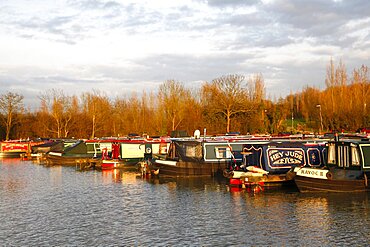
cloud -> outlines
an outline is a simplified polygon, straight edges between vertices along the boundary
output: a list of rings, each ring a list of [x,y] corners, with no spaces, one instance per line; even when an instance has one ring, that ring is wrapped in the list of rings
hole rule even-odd
[[[247,76],[262,72],[269,95],[283,96],[301,89],[307,84],[324,88],[325,68],[331,57],[338,60],[342,59],[349,71],[370,61],[370,19],[367,12],[370,8],[370,2],[364,0],[344,1],[308,0],[298,1],[288,0],[222,1],[218,0],[198,1],[188,0],[184,1],[168,0],[153,1],[145,0],[67,0],[54,2],[17,0],[2,0],[0,6],[0,94],[6,90],[19,90],[27,95],[27,102],[37,101],[37,93],[47,89],[56,88],[65,90],[70,94],[79,94],[95,88],[105,90],[108,95],[127,95],[134,92],[157,90],[159,84],[168,79],[174,79],[193,87],[199,87],[203,81],[209,81],[225,74],[242,74]]]

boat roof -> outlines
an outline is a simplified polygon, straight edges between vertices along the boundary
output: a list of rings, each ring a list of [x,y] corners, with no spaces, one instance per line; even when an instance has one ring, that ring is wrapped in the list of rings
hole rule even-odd
[[[328,143],[342,143],[342,144],[346,143],[363,144],[370,144],[370,139],[368,138],[350,138],[346,139],[332,140],[328,141]]]
[[[158,143],[169,142],[169,138],[164,137],[158,138],[141,138],[143,137],[137,138],[115,138],[111,137],[113,138],[105,138],[93,139],[85,140],[86,143]]]

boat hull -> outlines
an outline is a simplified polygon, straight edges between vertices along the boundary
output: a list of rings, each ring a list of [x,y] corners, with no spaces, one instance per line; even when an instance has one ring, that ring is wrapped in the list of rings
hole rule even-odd
[[[55,165],[74,166],[84,164],[96,163],[96,159],[93,158],[93,157],[85,155],[71,156],[61,156],[49,154],[47,154],[45,158],[45,161],[46,165]]]
[[[217,163],[197,162],[175,161],[171,161],[165,160],[167,161],[154,161],[154,169],[159,169],[159,175],[162,176],[180,177],[197,176],[215,176],[222,175],[222,171],[226,168],[226,163]]]
[[[115,160],[109,161],[103,160],[101,163],[101,168],[102,170],[115,169],[120,168],[120,164],[121,165],[119,161],[113,161]]]
[[[24,154],[27,152],[0,152],[0,158],[20,158],[22,154]]]
[[[277,187],[294,186],[294,180],[290,179],[284,174],[271,175],[267,174],[259,176],[253,175],[248,175],[248,173],[246,173],[246,175],[241,174],[241,175],[232,176],[228,177],[230,178],[230,185],[233,186],[250,187],[256,185],[262,186],[265,187]]]
[[[137,165],[138,161],[136,160],[121,160],[115,159],[117,160],[102,160],[96,163],[95,168],[103,170],[120,169],[126,169],[124,168],[131,169],[137,169]]]
[[[366,192],[370,190],[366,183],[365,179],[353,180],[343,180],[331,179],[333,180],[326,179],[322,179],[300,176],[295,176],[294,180],[300,192]]]

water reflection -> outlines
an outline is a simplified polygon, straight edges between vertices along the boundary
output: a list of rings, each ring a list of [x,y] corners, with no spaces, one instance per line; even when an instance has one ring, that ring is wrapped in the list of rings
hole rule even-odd
[[[169,187],[174,188],[181,190],[194,190],[199,191],[197,190],[204,191],[210,190],[221,191],[225,191],[227,183],[225,179],[221,177],[168,177],[152,176],[154,177],[145,178],[146,181],[152,184],[161,185],[165,185]]]
[[[136,171],[116,170],[79,172],[72,167],[45,167],[27,162],[11,162],[0,163],[0,218],[5,219],[0,226],[0,243],[9,246],[63,246],[67,245],[98,246],[220,246],[228,245],[237,246],[314,246],[359,245],[370,242],[369,217],[370,208],[368,194],[302,194],[292,190],[266,190],[258,192],[245,190],[232,190],[225,179],[217,177],[186,178],[142,177]]]
[[[135,184],[137,183],[137,179],[140,178],[140,174],[135,170],[130,170],[124,169],[126,170],[118,169],[112,169],[108,170],[102,170],[103,183],[105,184],[109,184],[113,182],[115,183],[130,184]]]
[[[19,166],[20,164],[20,159],[2,158],[0,160],[1,171],[0,176],[0,189],[1,187],[3,193],[7,193],[11,196],[15,196],[20,192],[26,187],[26,185],[25,181],[21,179],[21,174],[18,172],[21,172],[22,168],[23,167],[18,167],[18,169],[13,169],[14,166]]]

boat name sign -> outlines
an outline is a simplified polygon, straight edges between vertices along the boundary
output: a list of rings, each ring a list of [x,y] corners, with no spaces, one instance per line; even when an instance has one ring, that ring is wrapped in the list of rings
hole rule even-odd
[[[321,169],[305,168],[301,168],[297,167],[293,170],[295,171],[297,176],[300,176],[314,178],[323,179],[327,179],[327,173],[330,171]]]
[[[288,167],[294,164],[297,165],[304,165],[305,162],[304,157],[304,152],[302,149],[298,148],[284,149],[286,148],[269,148],[267,151],[269,164],[270,166],[275,167],[285,166]]]

